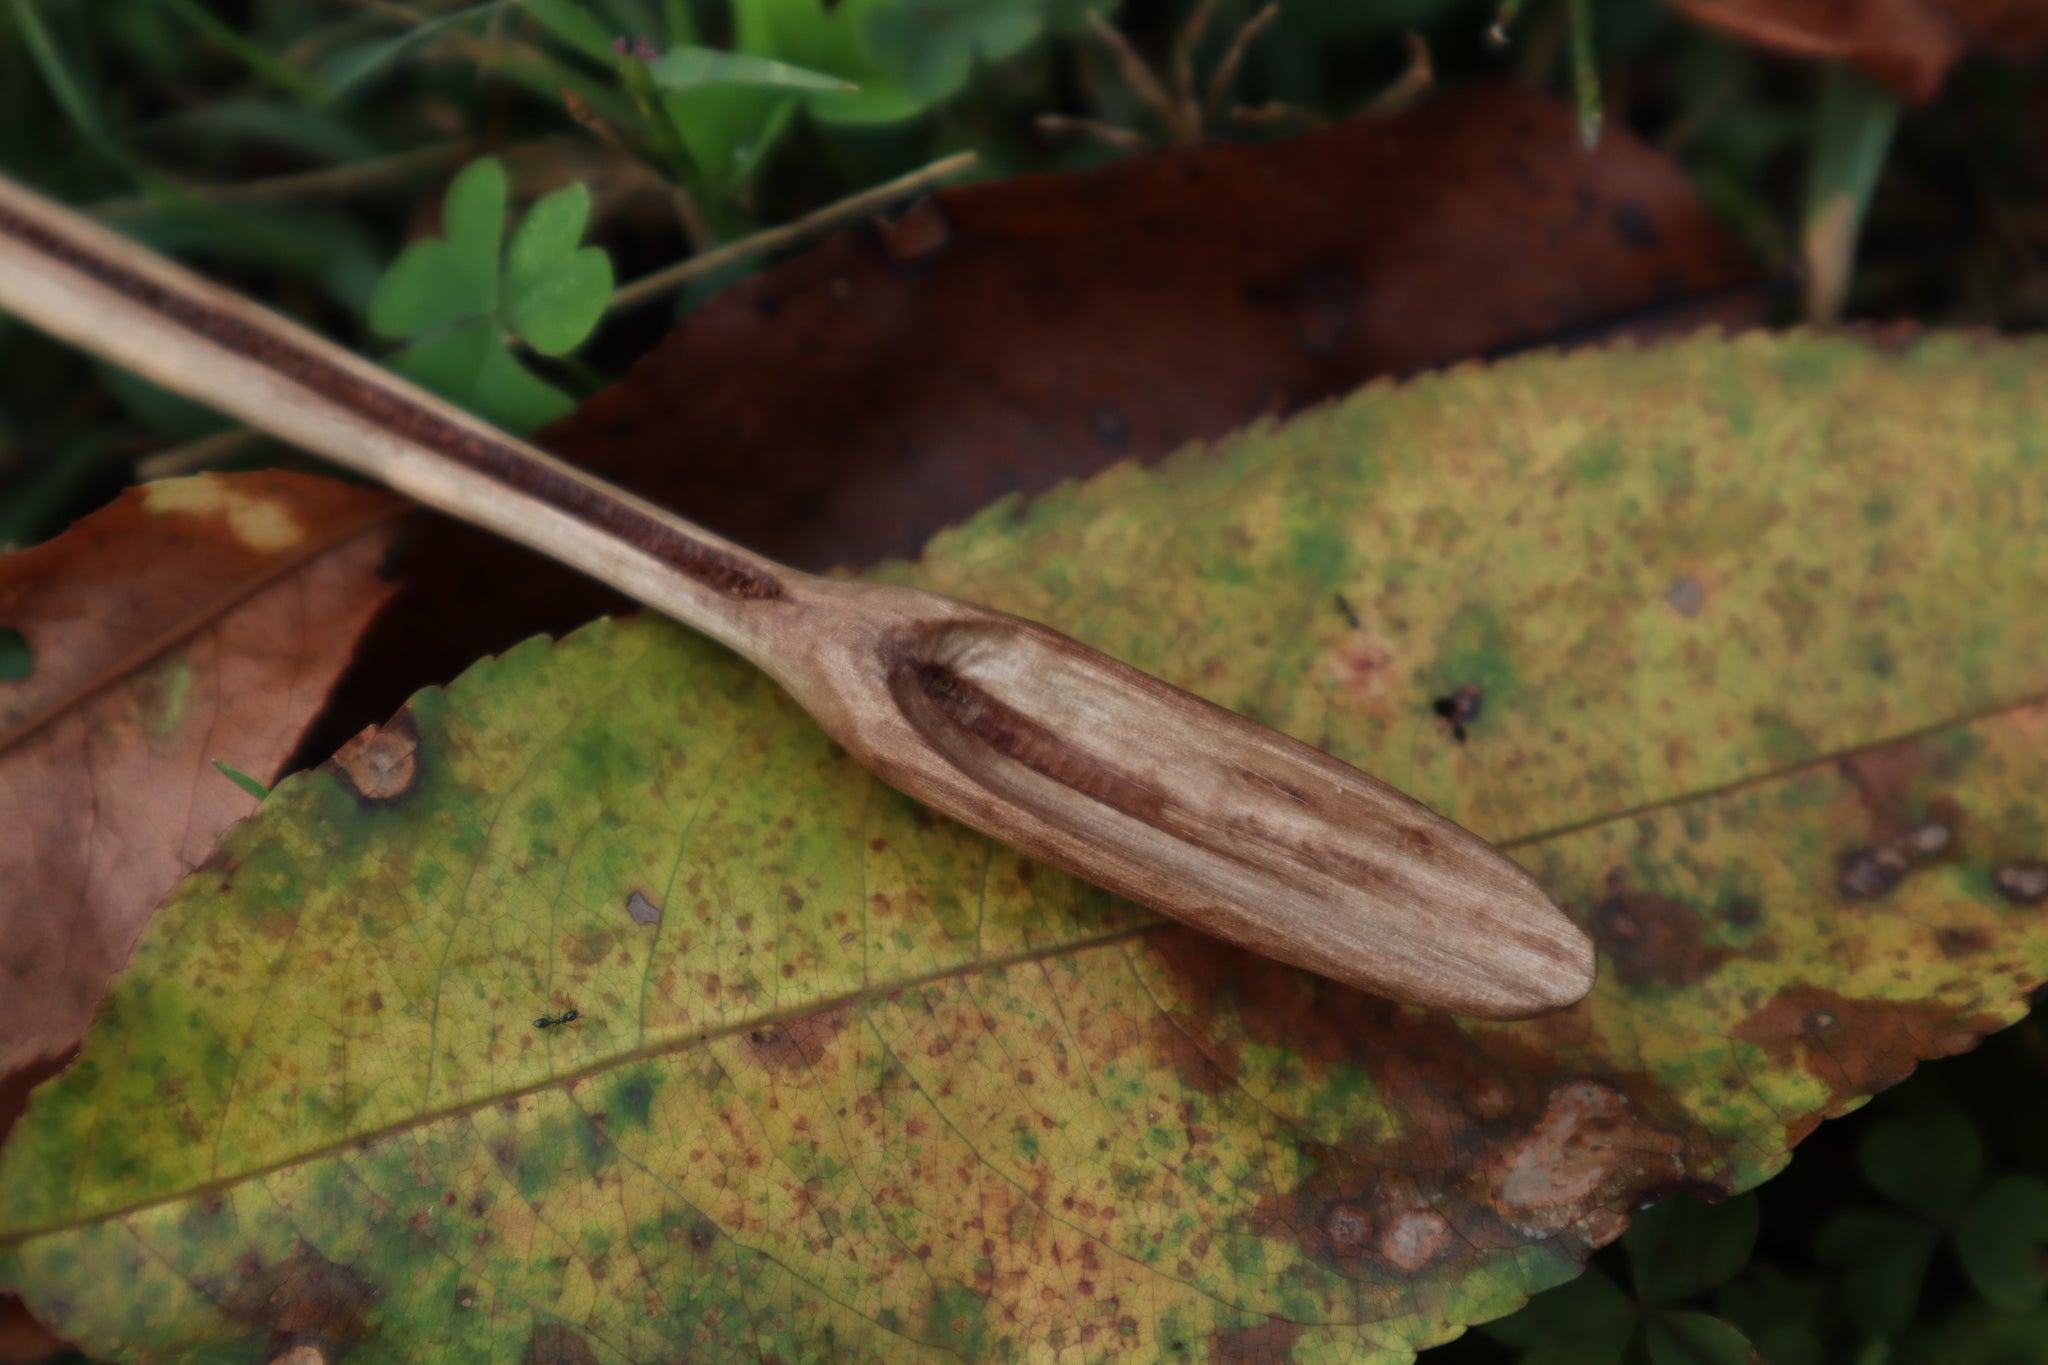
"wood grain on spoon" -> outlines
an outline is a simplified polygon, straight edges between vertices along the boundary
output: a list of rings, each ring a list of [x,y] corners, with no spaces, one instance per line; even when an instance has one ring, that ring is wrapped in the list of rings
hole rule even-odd
[[[1483,1017],[1526,1017],[1575,1003],[1593,984],[1593,945],[1529,876],[1487,843],[1384,784],[1308,746],[1161,682],[1038,624],[910,588],[812,577],[776,564],[559,462],[290,322],[0,178],[0,305],[84,349],[588,573],[738,651],[784,685],[832,737],[892,786],[1017,849],[1245,947],[1399,1000]]]

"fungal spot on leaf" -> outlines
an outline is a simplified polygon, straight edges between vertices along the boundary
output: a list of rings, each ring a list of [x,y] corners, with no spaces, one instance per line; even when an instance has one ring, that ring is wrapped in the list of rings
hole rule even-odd
[[[1482,690],[1474,683],[1462,683],[1449,694],[1435,699],[1432,705],[1435,714],[1449,723],[1453,739],[1462,744],[1468,739],[1468,728],[1480,718],[1483,702]]]
[[[1210,1334],[1208,1360],[1215,1365],[1278,1365],[1293,1359],[1293,1346],[1307,1330],[1306,1325],[1278,1318],[1270,1318],[1254,1325],[1236,1328],[1218,1328]]]
[[[1410,1273],[1417,1271],[1437,1260],[1452,1243],[1452,1227],[1443,1216],[1430,1209],[1408,1209],[1399,1213],[1390,1221],[1379,1239],[1378,1248],[1381,1258],[1399,1270]]]
[[[401,710],[387,726],[368,728],[344,744],[323,767],[365,805],[390,806],[418,789],[420,735],[410,710]]]
[[[1696,618],[1703,607],[1705,598],[1705,588],[1694,575],[1687,573],[1675,581],[1665,595],[1665,601],[1686,618]]]
[[[263,1327],[281,1342],[322,1346],[342,1346],[360,1339],[367,1330],[367,1313],[377,1294],[371,1282],[348,1266],[330,1260],[302,1241],[289,1261],[270,1267],[251,1256],[242,1263],[243,1278],[221,1297],[222,1306],[232,1316]]]
[[[1937,856],[1946,851],[1953,841],[1953,830],[1945,823],[1938,821],[1927,821],[1916,826],[1903,838],[1902,843],[1916,859]]]
[[[1988,931],[1980,927],[1972,928],[1947,927],[1936,931],[1936,944],[1945,957],[1953,959],[1984,951],[1992,946],[1992,937]]]
[[[1954,842],[1953,828],[1943,821],[1923,821],[1898,837],[1874,846],[1854,849],[1843,855],[1838,869],[1837,888],[1842,895],[1855,899],[1876,899],[1893,890],[1914,865],[1941,856]]]
[[[1105,402],[1096,405],[1090,412],[1088,421],[1091,433],[1104,449],[1114,451],[1124,449],[1129,443],[1131,433],[1128,420],[1120,408],[1113,403]]]
[[[661,923],[663,911],[643,892],[636,889],[627,898],[625,905],[626,911],[636,924],[644,926]]]
[[[1910,861],[1891,844],[1877,847],[1853,849],[1842,856],[1836,881],[1837,890],[1845,896],[1857,899],[1875,899],[1888,893],[1901,881],[1910,867]]]
[[[1319,1222],[1319,1228],[1332,1253],[1341,1258],[1355,1257],[1364,1253],[1371,1245],[1375,1227],[1369,1210],[1361,1204],[1340,1201],[1329,1204]]]
[[[746,1049],[754,1060],[770,1070],[779,1072],[794,1068],[814,1068],[826,1059],[831,1044],[851,1019],[851,1006],[840,1006],[819,1013],[750,1030],[744,1036]]]
[[[1682,1172],[1682,1141],[1635,1118],[1624,1095],[1590,1079],[1566,1084],[1554,1091],[1542,1116],[1524,1138],[1497,1151],[1486,1164],[1489,1200],[1503,1223],[1529,1236],[1548,1236],[1580,1225],[1590,1240],[1600,1241],[1620,1230],[1620,1220],[1635,1191],[1649,1183],[1677,1178]]]
[[[535,1327],[523,1359],[523,1365],[599,1365],[599,1357],[587,1339],[580,1333],[563,1323],[545,1323]]]
[[[1291,292],[1291,311],[1296,339],[1305,352],[1314,356],[1330,356],[1342,349],[1354,329],[1360,300],[1364,291],[1356,266],[1348,260],[1332,260],[1311,265],[1296,275]]]
[[[1618,200],[1610,208],[1610,221],[1616,238],[1625,245],[1640,250],[1653,251],[1662,248],[1662,237],[1651,214],[1641,202],[1633,200]]]
[[[1485,1077],[1476,1082],[1460,1096],[1460,1105],[1466,1114],[1483,1122],[1496,1121],[1509,1115],[1514,1109],[1514,1093],[1512,1087],[1499,1077]]]
[[[454,1305],[460,1309],[469,1309],[475,1305],[478,1295],[474,1286],[463,1285],[458,1288],[454,1297]]]
[[[2014,903],[2028,905],[2037,904],[2048,898],[2048,863],[2036,861],[2021,861],[2006,864],[1997,868],[1993,875],[1993,885],[2001,896]]]
[[[1777,1064],[1795,1064],[1826,1084],[1836,1099],[1873,1093],[1904,1080],[1918,1062],[1963,1051],[2001,1023],[1993,1016],[1964,1020],[1939,1003],[1853,999],[1813,985],[1785,988],[1730,1031],[1735,1040],[1759,1047]],[[1792,1124],[1786,1135],[1788,1143],[1800,1140],[1818,1124],[1823,1114],[1815,1112]]]
[[[1600,949],[1610,957],[1617,978],[1628,987],[1639,990],[1654,985],[1685,986],[1713,974],[1730,955],[1729,950],[1704,946],[1699,915],[1682,903],[1652,894],[1626,890],[1625,875],[1617,869],[1608,875],[1609,896],[1593,905],[1588,927]]]

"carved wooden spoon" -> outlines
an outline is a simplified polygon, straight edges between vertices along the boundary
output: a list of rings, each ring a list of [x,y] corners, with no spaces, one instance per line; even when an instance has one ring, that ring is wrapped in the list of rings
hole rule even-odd
[[[892,786],[1023,852],[1248,948],[1405,1002],[1505,1019],[1573,1004],[1594,982],[1594,948],[1533,879],[1484,841],[1364,773],[1026,620],[904,587],[819,578],[782,567],[573,469],[303,329],[0,177],[0,306],[93,353],[581,570],[731,647],[773,676],[852,754]]]

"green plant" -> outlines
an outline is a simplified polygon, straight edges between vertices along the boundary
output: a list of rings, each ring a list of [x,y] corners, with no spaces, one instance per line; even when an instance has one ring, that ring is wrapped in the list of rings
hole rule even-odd
[[[517,432],[528,432],[574,409],[571,396],[536,376],[514,356],[508,336],[546,356],[564,356],[586,340],[602,316],[614,282],[610,263],[602,249],[579,245],[590,211],[590,193],[581,185],[566,186],[538,200],[506,241],[507,185],[504,169],[495,158],[476,159],[454,178],[444,202],[444,236],[415,241],[395,260],[377,285],[368,313],[371,329],[386,338],[411,340],[391,361],[394,366],[427,387]]]
[[[1638,1214],[1621,1242],[1631,1286],[1627,1290],[1600,1268],[1533,1300],[1516,1314],[1481,1329],[1494,1340],[1521,1350],[1520,1365],[1611,1365],[1645,1359],[1652,1365],[1745,1365],[1754,1351],[1740,1327],[1697,1306],[1707,1293],[1725,1283],[1747,1263],[1758,1232],[1758,1204],[1752,1195],[1715,1205],[1687,1197],[1672,1198]]]

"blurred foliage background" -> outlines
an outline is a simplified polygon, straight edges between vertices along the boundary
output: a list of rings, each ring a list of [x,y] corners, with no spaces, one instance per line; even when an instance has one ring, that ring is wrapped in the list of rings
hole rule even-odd
[[[1508,17],[1486,0],[1286,0],[1271,14],[1238,0],[1129,0],[1095,11],[1079,0],[0,0],[0,168],[522,430],[537,427],[620,375],[679,315],[771,254],[718,250],[904,175],[1001,177],[1102,164],[1146,144],[1210,137],[1270,139],[1436,85],[1508,82],[1577,96],[1587,129],[1625,127],[1666,151],[1784,283],[1779,315],[2031,330],[2048,321],[2048,64],[1969,59],[1917,105],[1849,66],[1774,57],[1649,0],[1533,0]],[[1583,1279],[1433,1355],[1448,1362],[1739,1362],[2048,1362],[2048,1039],[2037,1016],[1968,1057],[1937,1065],[1805,1143],[1791,1169],[1758,1194],[1715,1207],[1677,1198],[1647,1217]],[[0,546],[34,543],[149,474],[291,461],[204,411],[0,319]],[[615,290],[666,270],[659,288]]]
[[[503,317],[496,283],[473,279],[468,297],[402,301],[377,288],[457,167],[488,151],[506,169],[505,201],[520,210],[565,185],[587,184],[591,202],[554,225],[587,230],[622,283],[963,151],[979,157],[969,175],[993,178],[1102,163],[1145,139],[1278,137],[1416,88],[1418,51],[1438,86],[1505,81],[1557,91],[1596,97],[1607,126],[1627,126],[1676,157],[1716,209],[1790,279],[1800,262],[1810,200],[1833,184],[1870,209],[1847,302],[1850,316],[1913,319],[1932,325],[2038,326],[2048,315],[2048,171],[2043,171],[2048,102],[2037,64],[1966,60],[1929,105],[1910,108],[1853,69],[1774,58],[1649,0],[1536,0],[1504,19],[1488,0],[1287,0],[1269,14],[1232,0],[1131,0],[1093,16],[1081,0],[95,0],[0,0],[0,162],[9,173],[377,355],[432,332],[430,354],[410,368],[528,428],[616,376],[689,306],[762,260],[747,257],[599,317],[552,319],[551,346],[513,345],[521,361],[447,334],[463,318]],[[219,427],[212,417],[0,321],[0,545],[44,539],[143,471],[275,462],[282,454],[234,440],[191,446]],[[1167,86],[1228,82],[1196,129],[1149,106],[1099,19],[1108,18]],[[579,312],[597,290],[587,264]]]

